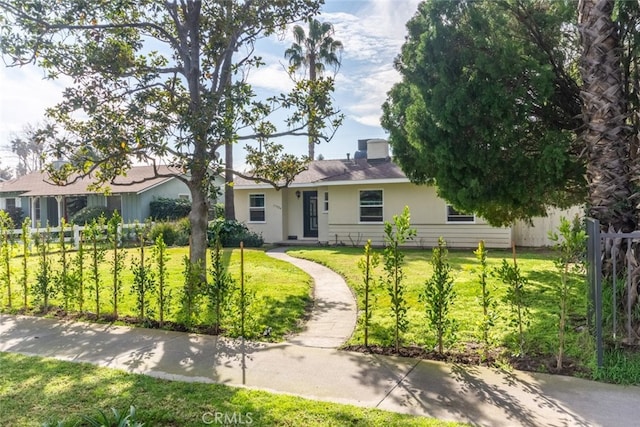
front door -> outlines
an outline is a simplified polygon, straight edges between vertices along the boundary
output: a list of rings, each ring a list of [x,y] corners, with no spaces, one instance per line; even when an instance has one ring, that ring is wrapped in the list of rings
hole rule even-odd
[[[303,228],[304,226],[303,235],[306,238],[318,238],[318,204],[317,191],[303,191]]]

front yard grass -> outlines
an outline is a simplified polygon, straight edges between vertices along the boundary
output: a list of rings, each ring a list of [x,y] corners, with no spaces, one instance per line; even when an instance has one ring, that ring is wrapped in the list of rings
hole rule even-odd
[[[40,426],[47,422],[54,426],[63,421],[63,426],[77,425],[82,416],[96,416],[98,409],[109,413],[113,407],[126,413],[130,405],[135,405],[137,418],[147,426],[201,426],[214,423],[216,413],[221,413],[247,424],[250,416],[252,426],[422,426],[431,427],[464,425],[444,421],[346,405],[315,401],[301,398],[215,384],[191,383],[163,380],[90,365],[0,352],[0,425],[21,427]]]
[[[528,250],[517,253],[517,263],[528,282],[526,297],[530,310],[529,323],[526,329],[526,354],[554,355],[557,347],[557,332],[558,304],[554,289],[561,284],[553,261],[555,254],[551,250]],[[482,317],[482,308],[480,302],[481,288],[477,277],[479,265],[472,250],[449,250],[449,260],[455,279],[454,287],[457,296],[451,311],[459,326],[456,343],[450,348],[461,351],[468,343],[478,343],[480,335],[479,328]],[[432,273],[431,250],[407,249],[406,253],[406,263],[403,267],[405,277],[404,284],[408,307],[409,327],[403,337],[404,345],[434,349],[436,336],[426,326],[424,305],[418,301],[426,280]],[[362,275],[357,266],[357,262],[363,255],[363,249],[341,247],[337,248],[310,248],[289,250],[290,255],[318,262],[343,275],[351,288],[357,292],[362,282]],[[587,294],[584,281],[575,275],[575,284],[572,289],[567,355],[586,363],[593,353],[590,349],[585,351],[585,336],[575,331],[586,325]],[[390,346],[393,334],[390,301],[385,285],[379,282],[374,286],[373,295],[374,302],[369,335],[370,345]],[[505,347],[513,352],[517,349],[515,330],[509,323],[509,306],[504,300],[507,286],[494,276],[488,278],[491,293],[498,304],[497,311],[499,315],[492,330],[495,345]],[[511,250],[489,250],[488,259],[489,269],[499,266],[503,259],[513,263]],[[363,344],[363,329],[360,323],[348,344],[354,345]],[[375,276],[384,278],[384,270],[380,266]]]
[[[294,332],[299,329],[299,324],[311,299],[312,280],[306,273],[286,262],[269,257],[263,249],[244,249],[245,269],[245,286],[247,291],[253,294],[252,304],[249,308],[251,330],[247,332],[247,337],[259,337],[268,326],[271,333],[267,339],[273,341],[281,341],[286,334]],[[175,322],[180,306],[180,294],[184,285],[184,267],[183,260],[188,254],[188,247],[172,247],[167,249],[168,261],[168,280],[167,285],[171,292],[170,315],[165,320]],[[125,258],[122,279],[123,286],[118,308],[119,318],[136,318],[135,296],[132,291],[133,278],[132,261],[138,257],[138,248],[125,249]],[[22,274],[22,257],[15,257],[11,261],[13,310],[7,310],[7,293],[5,283],[0,283],[0,307],[5,307],[5,311],[16,312],[23,304],[23,294],[19,280]],[[112,252],[106,251],[105,259],[100,265],[101,286],[100,295],[100,314],[108,316],[112,311],[112,293],[113,283],[111,269]],[[224,253],[227,269],[238,285],[240,276],[240,249],[225,249]],[[83,312],[95,313],[94,295],[88,278],[89,258],[86,254]],[[32,254],[28,259],[28,276],[30,290],[35,284],[38,267],[38,257]],[[54,252],[51,256],[52,262],[52,277],[59,268],[59,254]],[[157,299],[155,295],[150,295],[152,318],[157,319]],[[206,311],[206,300],[200,304],[202,324],[207,324]],[[63,303],[60,293],[51,300],[52,305],[61,307]],[[145,250],[146,264],[153,264],[151,248]],[[30,309],[27,314],[35,312],[33,295],[28,295]],[[78,310],[77,300],[72,302],[69,312],[72,313]],[[72,252],[68,256],[73,259],[76,253]],[[228,318],[227,322],[233,322],[234,318]]]

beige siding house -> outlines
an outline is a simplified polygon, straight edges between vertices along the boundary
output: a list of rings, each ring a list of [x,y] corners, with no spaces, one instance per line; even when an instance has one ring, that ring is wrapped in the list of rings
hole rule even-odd
[[[481,218],[457,212],[438,196],[434,186],[412,184],[397,165],[390,161],[386,140],[360,140],[360,149],[352,159],[314,161],[288,188],[277,191],[269,185],[242,179],[235,180],[234,189],[237,219],[247,224],[250,230],[261,233],[266,243],[282,243],[300,241],[311,244],[330,244],[363,245],[369,238],[376,246],[384,243],[383,222],[392,220],[393,215],[400,214],[406,205],[410,208],[412,225],[417,231],[417,236],[410,245],[432,247],[440,236],[444,237],[450,247],[470,248],[477,246],[479,240],[484,240],[488,247],[507,248],[513,243],[529,246],[542,246],[551,244],[546,238],[548,230],[559,220],[559,214],[550,220],[534,221],[534,228],[524,223],[514,227],[493,227]]]

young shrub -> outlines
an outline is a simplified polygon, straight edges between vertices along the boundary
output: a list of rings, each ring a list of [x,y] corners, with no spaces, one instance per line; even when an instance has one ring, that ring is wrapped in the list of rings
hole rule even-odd
[[[12,219],[6,211],[0,210],[0,265],[1,271],[0,275],[7,288],[7,307],[12,308],[12,289],[10,261],[11,261],[12,255],[13,240],[10,232],[14,227]]]
[[[124,267],[124,254],[120,247],[120,231],[122,222],[122,218],[116,210],[109,220],[107,226],[107,236],[110,246],[112,254],[111,268],[112,280],[112,304],[113,310],[112,314],[115,320],[118,316],[118,302],[122,293],[122,281],[121,274]]]
[[[138,320],[143,323],[150,312],[150,307],[149,294],[154,291],[155,283],[153,273],[150,266],[146,263],[145,252],[145,245],[149,230],[149,225],[148,223],[143,226],[137,224],[135,228],[135,232],[138,242],[138,249],[139,255],[137,261],[135,258],[132,262],[133,280],[133,285],[130,291],[134,294],[136,301],[136,307],[138,314]]]
[[[205,266],[198,264],[192,264],[186,255],[183,260],[184,268],[183,272],[184,278],[184,284],[181,296],[181,309],[177,319],[188,329],[192,327],[196,322],[199,313],[199,309],[203,293],[203,289],[206,283],[202,283],[202,278],[206,273]]]
[[[10,208],[6,210],[7,213],[11,219],[13,225],[21,224],[24,221],[25,217],[23,209],[20,207],[13,207],[15,208]]]
[[[38,265],[36,275],[36,285],[34,291],[36,301],[40,302],[42,312],[47,313],[50,308],[49,301],[55,294],[55,288],[51,286],[52,280],[52,268],[51,261],[49,256],[50,252],[50,229],[47,225],[46,231],[37,233],[35,240],[38,257]]]
[[[63,217],[60,224],[59,241],[60,252],[59,253],[59,265],[60,269],[55,278],[57,288],[62,295],[63,301],[63,307],[65,311],[69,310],[70,301],[73,299],[76,290],[75,287],[76,284],[72,275],[70,265],[68,244],[65,240],[65,235],[67,228],[67,223]]]
[[[191,224],[189,218],[183,218],[176,221],[175,223],[176,237],[174,243],[177,246],[188,246],[190,241],[191,233]]]
[[[212,317],[215,333],[219,335],[224,315],[224,311],[233,289],[233,280],[226,270],[224,263],[222,246],[219,236],[214,243],[211,253],[211,270],[212,279],[207,290],[207,295],[209,303],[209,307]]]
[[[557,289],[557,294],[559,305],[558,342],[558,348],[556,368],[562,369],[565,345],[566,337],[565,339],[567,318],[570,308],[570,296],[571,286],[576,282],[570,278],[571,272],[580,272],[583,268],[583,263],[586,247],[587,235],[577,215],[572,222],[562,216],[557,232],[549,231],[549,238],[556,243],[554,247],[558,254],[555,263],[560,275],[560,285]]]
[[[171,291],[167,287],[166,283],[168,274],[167,269],[168,256],[166,252],[167,247],[163,240],[163,236],[160,234],[155,239],[155,245],[153,253],[157,270],[157,299],[158,305],[159,325],[160,329],[164,327],[165,316],[169,315],[169,305],[171,297]]]
[[[236,337],[241,337],[251,339],[258,336],[258,324],[250,309],[256,298],[256,292],[253,290],[247,290],[246,283],[248,279],[245,275],[244,246],[241,242],[240,247],[240,286],[234,286],[235,283],[231,278],[228,302],[228,313],[225,319],[226,323],[226,330],[229,336]]]
[[[223,218],[224,218],[225,214],[225,207],[223,203],[217,203],[213,205],[212,214],[212,219]]]
[[[495,272],[498,276],[507,286],[505,297],[505,301],[510,305],[512,314],[510,321],[511,325],[517,330],[518,342],[518,355],[525,355],[525,338],[524,329],[529,323],[528,316],[529,312],[526,299],[525,290],[528,280],[522,274],[517,264],[515,252],[515,246],[513,252],[513,265],[509,264],[504,258],[501,266]]]
[[[451,267],[447,260],[448,252],[445,241],[441,236],[438,240],[438,246],[434,248],[431,261],[433,268],[433,274],[425,283],[425,288],[423,293],[421,299],[425,306],[428,324],[435,330],[438,353],[442,355],[444,351],[444,347],[445,337],[448,337],[452,342],[455,338],[455,334],[457,327],[456,321],[451,316],[451,306],[453,305],[456,295],[453,284],[454,280],[451,273]]]
[[[103,236],[103,230],[105,222],[104,215],[95,219],[85,228],[84,232],[89,248],[90,274],[90,286],[93,293],[95,306],[96,318],[100,318],[100,296],[102,284],[99,268],[101,263],[104,262],[106,252],[102,244]]]
[[[77,243],[77,250],[74,258],[72,262],[72,275],[76,290],[76,298],[79,312],[82,313],[84,309],[84,303],[85,297],[84,293],[85,283],[84,281],[85,269],[84,261],[85,257],[85,244],[83,235],[81,232],[79,240]]]
[[[101,216],[105,218],[109,215],[109,211],[106,207],[98,206],[86,206],[73,215],[70,219],[72,223],[80,225],[88,225],[94,221],[98,221]]]
[[[208,232],[209,242],[215,242],[219,237],[222,247],[232,247],[236,248],[243,242],[244,247],[261,247],[264,243],[262,236],[250,231],[246,225],[235,220],[227,220],[223,218],[217,218],[209,223]]]
[[[150,232],[150,239],[154,241],[160,235],[162,235],[164,243],[168,246],[173,246],[178,238],[179,234],[175,225],[171,223],[167,222],[157,222],[152,228]]]
[[[23,295],[23,307],[26,311],[28,307],[28,297],[29,293],[28,284],[28,259],[30,255],[31,235],[31,221],[29,217],[26,217],[22,223],[21,237],[22,249],[22,274],[20,278]]]
[[[402,215],[393,215],[393,222],[385,221],[384,228],[385,249],[384,250],[384,267],[386,274],[387,291],[391,299],[391,309],[394,322],[394,341],[396,353],[400,351],[401,333],[405,331],[408,324],[406,317],[407,305],[402,283],[404,277],[402,267],[404,263],[404,253],[400,250],[400,246],[408,240],[411,240],[416,234],[416,230],[410,227],[410,214],[408,206],[405,206]]]
[[[365,347],[368,347],[368,339],[372,308],[371,295],[371,289],[374,271],[379,264],[380,263],[379,254],[372,249],[371,240],[369,239],[364,247],[364,257],[359,260],[358,265],[359,268],[362,273],[362,296],[361,307],[363,314],[361,318],[364,330],[364,343]]]
[[[487,251],[485,247],[484,241],[480,240],[477,250],[474,253],[480,265],[478,273],[478,277],[481,290],[480,302],[483,310],[483,314],[480,320],[479,325],[481,333],[482,353],[483,360],[487,360],[489,351],[492,345],[491,334],[491,329],[495,326],[497,303],[493,297],[488,287],[487,280],[489,276],[489,270],[487,262]]]

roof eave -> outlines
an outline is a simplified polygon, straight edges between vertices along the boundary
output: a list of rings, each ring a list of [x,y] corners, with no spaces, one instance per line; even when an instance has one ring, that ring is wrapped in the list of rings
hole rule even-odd
[[[307,188],[323,186],[333,186],[356,185],[381,184],[389,184],[410,183],[409,178],[384,178],[380,179],[347,180],[333,181],[322,181],[324,180],[306,183],[292,183],[286,188]],[[249,184],[235,184],[234,189],[246,190],[265,189],[273,188],[271,185],[262,183],[253,183]]]

